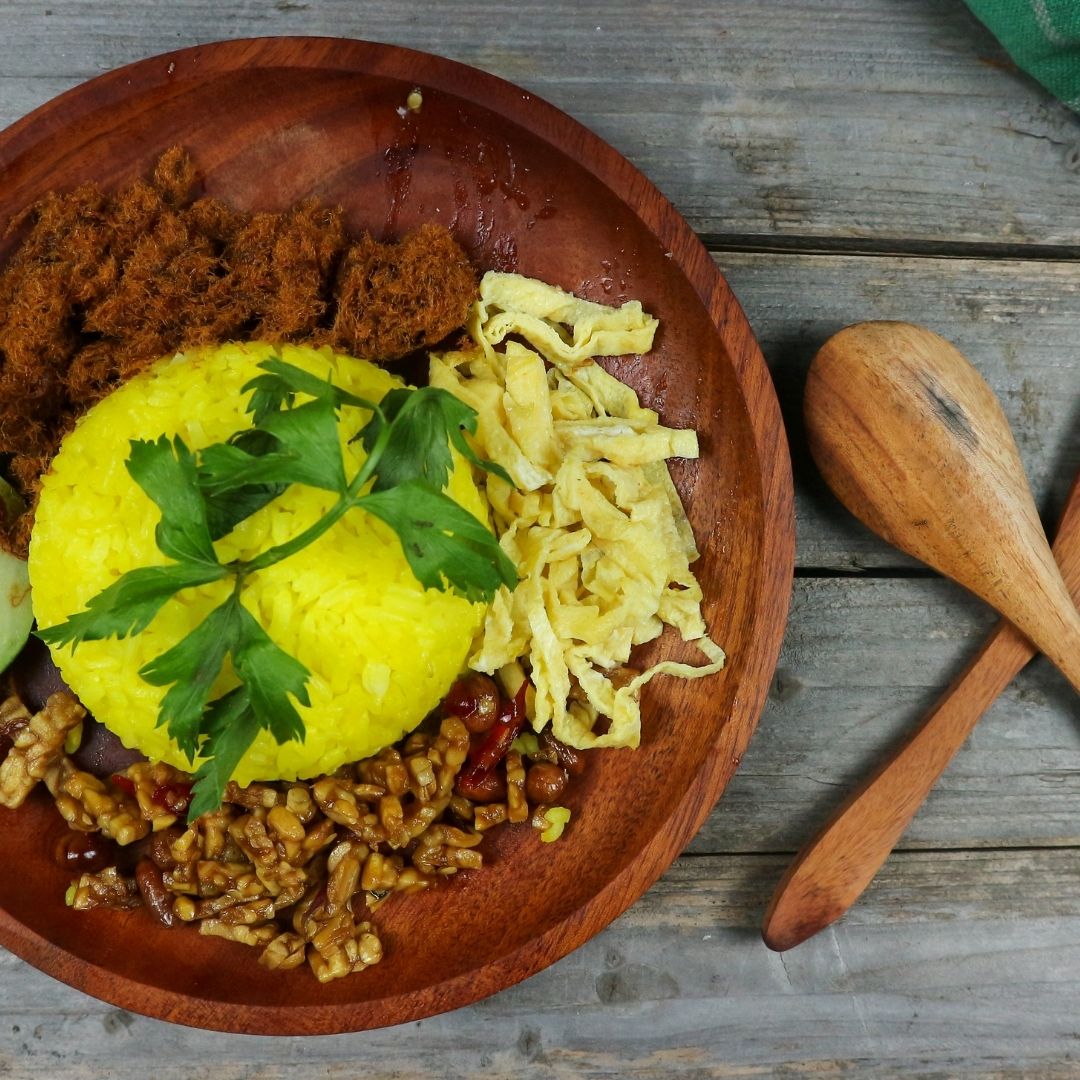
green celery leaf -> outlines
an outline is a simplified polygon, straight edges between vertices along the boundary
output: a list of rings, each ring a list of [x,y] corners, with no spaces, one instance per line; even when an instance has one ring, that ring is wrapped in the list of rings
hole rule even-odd
[[[199,456],[198,481],[205,496],[217,507],[230,493],[243,489],[300,483],[338,493],[345,491],[346,483],[334,409],[330,402],[312,402],[268,416],[264,421],[263,435],[274,439],[274,449],[266,441],[254,446],[251,440],[239,440],[214,444],[202,450]],[[215,525],[223,519],[216,514]]]
[[[276,437],[265,431],[258,428],[250,428],[238,431],[231,436],[228,441],[229,445],[238,447],[249,455],[257,457],[276,451],[280,445]]]
[[[267,416],[262,422],[262,429],[276,437],[280,443],[278,453],[290,456],[294,461],[292,472],[293,481],[343,494],[347,487],[334,403],[327,400],[317,400]]]
[[[515,568],[485,525],[447,496],[419,480],[411,480],[390,489],[357,498],[357,505],[384,521],[398,534],[405,555],[418,581],[427,588],[445,589],[447,584],[471,601],[490,600],[501,585],[513,588],[518,580]]]
[[[286,484],[247,484],[238,488],[206,495],[207,519],[212,538],[216,540],[222,538],[230,532],[241,522],[272,501],[286,489]]]
[[[275,644],[254,617],[240,606],[240,636],[232,651],[233,667],[247,690],[253,711],[261,726],[269,729],[277,742],[282,743],[292,739],[303,740],[305,733],[304,725],[289,695],[303,706],[311,705],[306,685],[310,673],[306,667]]]
[[[245,410],[252,416],[252,423],[257,427],[267,416],[279,411],[283,405],[290,408],[294,404],[295,394],[284,380],[272,375],[254,377],[242,387],[242,393],[252,392]]]
[[[212,444],[199,453],[199,482],[205,498],[216,499],[229,495],[235,491],[250,487],[292,483],[291,472],[294,461],[289,455],[276,452],[252,454],[240,446],[229,442]]]
[[[207,737],[199,752],[205,759],[194,775],[193,796],[188,813],[189,824],[201,814],[215,810],[221,805],[224,791],[240,760],[257,735],[260,725],[252,709],[246,688],[241,686],[210,703],[203,718],[203,729]]]
[[[225,602],[215,609],[193,630],[167,651],[142,667],[138,673],[146,682],[156,686],[170,686],[160,705],[157,724],[166,726],[167,731],[191,761],[195,758],[203,715],[212,686],[220,672],[226,656],[235,646],[240,636],[240,601],[234,592]]]
[[[289,484],[281,482],[248,483],[235,487],[226,486],[219,490],[210,488],[215,474],[211,468],[203,465],[203,458],[207,456],[212,463],[221,452],[218,447],[224,446],[227,460],[247,465],[249,458],[258,458],[273,452],[280,446],[277,438],[267,432],[253,428],[236,432],[225,444],[214,444],[199,453],[199,482],[206,509],[207,521],[212,539],[217,540],[228,534],[241,522],[285,491]],[[236,456],[236,449],[247,457]]]
[[[246,410],[252,414],[254,425],[261,427],[266,417],[279,411],[283,404],[291,409],[297,393],[304,393],[316,400],[331,402],[337,408],[348,405],[376,410],[375,404],[337,387],[330,380],[321,378],[301,368],[286,362],[276,356],[258,365],[266,373],[251,380],[242,388],[242,392],[253,392]]]
[[[90,600],[85,611],[74,614],[65,622],[36,632],[37,636],[52,646],[75,645],[84,640],[100,640],[112,637],[122,638],[142,632],[169,598],[182,589],[220,580],[228,574],[228,569],[215,563],[182,563],[140,568],[130,571]]]
[[[480,458],[466,439],[461,427],[453,427],[450,431],[450,439],[452,443],[462,456],[471,463],[487,472],[497,476],[513,487],[515,483],[505,469],[497,463],[488,459]]]
[[[171,441],[164,435],[155,441],[132,440],[130,454],[126,463],[129,474],[161,511],[161,518],[155,533],[157,545],[164,554],[181,562],[217,563],[217,559],[212,545],[205,507],[199,488],[194,457],[181,438],[177,436]]]
[[[452,463],[446,414],[440,409],[438,400],[430,395],[446,393],[429,387],[417,390],[402,388],[390,390],[381,401],[381,408],[390,426],[389,438],[384,451],[376,466],[376,477],[371,491],[381,492],[413,479],[426,480],[437,490],[445,488]],[[362,429],[360,437],[367,452],[371,453],[380,431],[381,425],[369,424]]]
[[[391,427],[386,448],[376,466],[376,477],[372,491],[384,491],[411,480],[425,480],[438,491],[445,489],[452,464],[451,443],[472,463],[510,480],[501,467],[478,457],[464,438],[463,430],[475,433],[477,422],[476,411],[444,389],[429,386],[417,389],[401,388],[390,391],[379,404]],[[376,415],[358,434],[370,455],[382,428],[381,419]]]

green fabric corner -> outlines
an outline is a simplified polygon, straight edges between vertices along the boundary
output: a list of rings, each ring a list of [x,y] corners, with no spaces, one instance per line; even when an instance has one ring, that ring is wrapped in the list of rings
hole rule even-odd
[[[1037,80],[1070,108],[1080,111],[1080,0],[966,0],[969,8],[999,40],[1019,67]]]

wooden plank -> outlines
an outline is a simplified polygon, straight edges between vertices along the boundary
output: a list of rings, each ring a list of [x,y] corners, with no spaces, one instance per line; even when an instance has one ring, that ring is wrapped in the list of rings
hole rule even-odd
[[[549,3],[540,18],[513,4],[455,3],[452,18],[436,17],[428,5],[387,0],[278,0],[277,4],[147,3],[137,0],[53,0],[36,5],[0,0],[0,124],[6,124],[66,86],[141,57],[218,38],[271,34],[322,34],[363,37],[439,52],[506,77],[553,101],[613,143],[657,182],[699,231],[720,237],[753,235],[970,242],[1018,245],[1075,243],[1080,219],[1073,150],[1079,141],[1075,117],[1008,64],[1000,47],[963,5],[926,0],[814,0],[798,4],[780,0],[632,4],[611,0],[591,4]]]
[[[939,579],[798,579],[795,585],[790,621],[769,703],[739,770],[690,850],[697,852],[793,851],[802,845],[855,782],[919,718],[973,652],[994,621],[988,609],[957,586]],[[1077,699],[1063,678],[1041,658],[1026,669],[981,722],[911,826],[902,846],[927,848],[1050,845],[1080,845],[1080,734]]]
[[[802,431],[802,391],[807,369],[819,345],[844,325],[867,319],[895,319],[920,322],[951,340],[980,370],[999,397],[1013,429],[1037,501],[1052,528],[1080,462],[1080,396],[1076,328],[1080,323],[1080,265],[1068,262],[724,253],[715,257],[746,310],[773,373],[791,439],[796,487],[799,566],[851,570],[909,567],[918,565],[875,537],[848,514],[826,488],[810,461]]]
[[[69,1080],[109,1075],[113,1080],[221,1080],[335,1077],[482,1077],[565,1078],[763,1076],[779,1065],[789,1077],[992,1075],[1010,1078],[1069,1075],[1080,1015],[1080,865],[1073,850],[993,853],[909,853],[891,863],[843,923],[782,957],[764,949],[757,932],[761,911],[784,860],[766,856],[683,858],[638,904],[588,945],[523,984],[457,1013],[390,1030],[306,1040],[280,1040],[197,1032],[133,1016],[87,998],[6,957],[0,961],[0,1075]]]

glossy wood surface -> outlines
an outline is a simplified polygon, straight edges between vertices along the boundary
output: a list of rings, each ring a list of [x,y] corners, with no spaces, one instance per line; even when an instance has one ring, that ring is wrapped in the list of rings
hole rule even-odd
[[[19,955],[75,986],[134,1011],[197,1026],[274,1034],[348,1031],[422,1017],[475,1000],[531,974],[587,940],[636,899],[663,871],[700,826],[740,760],[761,711],[779,648],[790,591],[794,541],[790,465],[772,384],[745,318],[707,252],[667,200],[625,159],[567,116],[506,82],[433,56],[359,41],[264,39],[198,47],[139,63],[77,87],[0,134],[0,219],[6,219],[44,191],[92,179],[109,187],[144,173],[159,153],[176,142],[186,145],[205,174],[205,191],[248,209],[279,209],[310,193],[343,206],[351,227],[393,237],[427,220],[446,222],[479,266],[518,270],[606,303],[638,298],[663,324],[653,357],[617,363],[616,369],[669,424],[700,429],[703,459],[677,466],[676,476],[704,555],[699,566],[707,619],[732,659],[723,675],[712,682],[654,684],[645,699],[643,747],[636,753],[600,752],[570,801],[575,820],[564,841],[547,848],[522,831],[505,830],[485,842],[487,869],[436,892],[396,900],[378,913],[388,959],[362,976],[320,987],[306,970],[270,975],[257,965],[255,952],[156,926],[144,912],[75,914],[62,907],[63,873],[49,864],[38,839],[52,809],[41,799],[22,809],[0,833],[0,859],[25,871],[0,879],[0,940]],[[414,86],[424,93],[420,112],[398,114]]]

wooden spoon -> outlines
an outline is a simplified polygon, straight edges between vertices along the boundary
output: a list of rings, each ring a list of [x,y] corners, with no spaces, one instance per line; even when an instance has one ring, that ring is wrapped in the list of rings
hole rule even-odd
[[[858,899],[887,858],[938,779],[981,716],[1037,651],[1010,622],[1002,619],[974,657],[907,740],[852,793],[794,859],[776,889],[764,918],[763,937],[768,947],[782,951],[794,947],[834,922]],[[1073,484],[1052,550],[1073,599],[1080,605],[1080,474]]]
[[[1080,689],[1080,617],[1050,552],[1008,423],[990,387],[952,344],[924,328],[901,322],[866,322],[846,328],[827,341],[811,364],[803,404],[811,452],[823,476],[846,507],[885,539],[974,591],[1017,627]]]
[[[906,323],[863,323],[843,330],[824,345],[810,369],[805,400],[806,423],[812,451],[824,476],[850,510],[893,543],[971,588],[1026,631],[1080,689],[1080,618],[1068,592],[1080,595],[1080,480],[1073,489],[1058,538],[1070,584],[1066,586],[1046,543],[1008,424],[990,389],[953,345],[929,331]],[[1036,650],[1006,621],[992,636],[911,738],[839,808],[816,839],[799,853],[779,884],[765,916],[762,934],[770,948],[789,949],[842,915],[867,886],[975,722]]]

